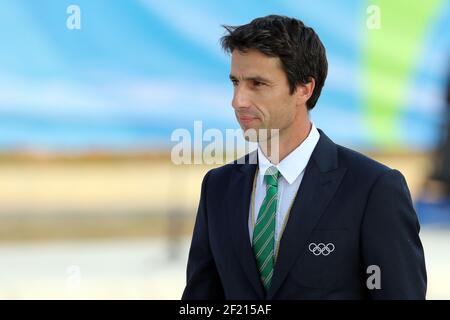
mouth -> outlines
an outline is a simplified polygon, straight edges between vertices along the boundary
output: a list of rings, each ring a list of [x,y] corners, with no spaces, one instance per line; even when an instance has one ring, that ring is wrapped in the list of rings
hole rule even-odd
[[[242,125],[243,124],[247,125],[253,122],[254,121],[258,120],[258,118],[257,117],[247,116],[238,116],[239,121]]]

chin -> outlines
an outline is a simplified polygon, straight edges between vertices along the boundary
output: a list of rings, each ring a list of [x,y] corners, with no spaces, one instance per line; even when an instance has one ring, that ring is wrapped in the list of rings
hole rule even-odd
[[[257,138],[251,137],[250,137],[244,134],[244,139],[249,142],[257,142],[260,140],[256,137]]]
[[[247,141],[252,142],[257,142],[260,140],[259,129],[260,128],[248,128],[242,127],[244,139]]]

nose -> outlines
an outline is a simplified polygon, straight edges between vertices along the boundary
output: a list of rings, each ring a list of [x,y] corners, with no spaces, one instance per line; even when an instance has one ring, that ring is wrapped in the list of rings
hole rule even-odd
[[[232,103],[232,107],[237,110],[237,109],[248,108],[250,105],[250,100],[248,94],[243,86],[237,86],[235,87],[234,92]]]

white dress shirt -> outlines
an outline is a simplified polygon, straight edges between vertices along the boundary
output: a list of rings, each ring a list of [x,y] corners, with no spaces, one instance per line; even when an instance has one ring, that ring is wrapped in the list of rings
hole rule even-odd
[[[250,239],[252,243],[253,229],[257,219],[259,211],[265,197],[266,191],[266,185],[264,181],[264,175],[267,169],[272,166],[276,167],[280,173],[278,181],[278,196],[275,227],[275,255],[281,234],[284,222],[302,180],[306,166],[317,143],[320,137],[320,133],[312,122],[311,129],[306,139],[295,149],[290,153],[277,165],[272,164],[267,158],[258,145],[258,172],[255,185],[255,194],[251,196],[255,203],[250,203],[250,210],[248,223]],[[252,217],[252,209],[254,206],[254,217]]]

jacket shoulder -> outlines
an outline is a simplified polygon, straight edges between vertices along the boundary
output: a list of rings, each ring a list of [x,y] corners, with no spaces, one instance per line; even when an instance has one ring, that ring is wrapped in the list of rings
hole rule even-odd
[[[216,177],[220,177],[222,178],[230,175],[234,170],[238,170],[241,167],[247,165],[257,165],[257,151],[255,150],[237,159],[216,168],[209,170],[207,174]]]
[[[341,166],[346,167],[352,171],[363,174],[364,176],[371,175],[378,176],[393,169],[384,164],[371,158],[368,156],[356,151],[340,145],[336,145],[338,153],[338,158]]]

